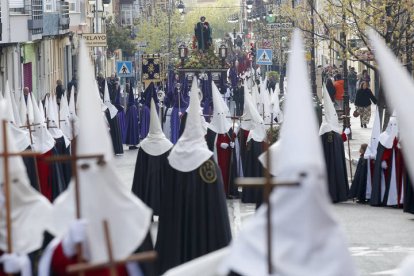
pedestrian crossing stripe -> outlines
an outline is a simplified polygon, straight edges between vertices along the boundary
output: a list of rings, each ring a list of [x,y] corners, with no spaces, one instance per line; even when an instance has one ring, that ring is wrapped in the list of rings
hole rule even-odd
[[[127,63],[123,63],[118,73],[119,74],[125,75],[126,74],[131,74],[131,72],[129,70],[127,65],[125,64]]]

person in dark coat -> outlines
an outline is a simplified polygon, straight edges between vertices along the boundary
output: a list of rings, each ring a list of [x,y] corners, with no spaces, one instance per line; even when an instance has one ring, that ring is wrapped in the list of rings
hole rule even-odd
[[[111,103],[114,103],[115,101],[118,85],[116,77],[115,79],[115,74],[111,74],[110,78],[108,78],[107,82],[109,93]]]
[[[60,101],[65,90],[64,88],[61,80],[57,80],[56,83],[57,85],[55,90],[57,98],[57,103],[60,104]]]
[[[68,83],[67,88],[68,93],[67,94],[68,98],[68,102],[71,96],[72,90],[72,88],[74,88],[75,98],[76,100],[78,88],[78,84],[76,75],[73,75],[72,80]]]
[[[241,116],[243,114],[244,108],[244,88],[242,85],[242,80],[240,79],[236,88],[234,88],[233,93],[233,98],[235,102],[236,106],[236,114],[237,116]]]
[[[160,120],[158,116],[155,104],[153,100],[151,100],[151,104],[150,127],[148,136],[140,143],[140,147],[138,152],[132,188],[132,192],[153,210],[153,215],[159,215],[162,202],[161,201],[161,197],[162,191],[165,186],[170,184],[167,175],[169,168],[169,166],[167,158],[173,145],[165,136],[161,128]]]
[[[169,163],[167,175],[169,182],[163,189],[161,197],[162,204],[160,210],[156,247],[159,262],[160,274],[173,267],[227,246],[231,239],[231,233],[228,213],[222,179],[219,167],[212,157],[213,153],[208,150],[206,142],[204,138],[205,134],[201,120],[198,93],[197,81],[194,77],[188,114],[185,131],[172,149],[168,159]]]
[[[347,138],[344,132],[342,132],[342,127],[339,123],[337,114],[333,104],[326,90],[324,92],[324,103],[325,115],[322,122],[319,133],[321,137],[327,172],[328,180],[328,189],[333,203],[345,201],[348,199],[349,185],[348,181],[345,157],[344,142]]]
[[[326,83],[326,87],[328,91],[330,97],[333,102],[335,102],[335,96],[336,90],[332,80],[330,77],[328,77]]]
[[[99,73],[96,79],[101,98],[103,98],[105,87],[105,79],[102,73]]]
[[[357,110],[360,116],[361,126],[361,128],[367,128],[367,124],[369,123],[371,116],[371,102],[375,104],[377,103],[377,99],[376,98],[373,94],[371,90],[368,86],[367,82],[361,82],[360,85],[359,89],[357,91],[355,101],[356,110]]]
[[[367,172],[368,160],[364,158],[364,155],[367,148],[368,144],[364,143],[365,144],[362,144],[359,151],[360,155],[352,184],[350,189],[349,198],[352,199],[356,198],[358,203],[365,203],[366,201],[366,196],[367,176]]]

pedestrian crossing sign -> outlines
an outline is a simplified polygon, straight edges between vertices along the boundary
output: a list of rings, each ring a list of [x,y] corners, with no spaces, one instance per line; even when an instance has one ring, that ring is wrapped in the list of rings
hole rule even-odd
[[[257,49],[257,57],[256,64],[261,65],[272,65],[272,50],[270,49]]]
[[[120,77],[131,77],[133,76],[132,71],[132,62],[130,61],[117,61],[116,65],[117,69],[117,75]]]

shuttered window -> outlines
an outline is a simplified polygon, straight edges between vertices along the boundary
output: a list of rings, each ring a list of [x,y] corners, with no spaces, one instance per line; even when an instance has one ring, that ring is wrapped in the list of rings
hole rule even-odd
[[[9,8],[12,9],[20,9],[24,8],[24,0],[9,0]]]

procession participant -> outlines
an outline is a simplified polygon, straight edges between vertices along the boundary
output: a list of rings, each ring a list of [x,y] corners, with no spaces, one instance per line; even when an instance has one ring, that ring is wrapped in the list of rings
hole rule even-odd
[[[163,190],[156,247],[159,258],[160,274],[171,268],[218,249],[227,246],[231,238],[231,231],[223,186],[219,168],[212,157],[213,153],[209,151],[204,137],[205,133],[201,125],[200,106],[198,91],[197,79],[194,77],[191,91],[187,122],[184,132],[168,157],[169,163],[172,168],[166,177],[171,181]]]
[[[136,161],[132,188],[132,192],[140,198],[146,204],[153,209],[153,214],[158,216],[160,211],[162,191],[168,183],[167,173],[169,166],[167,158],[173,145],[165,136],[161,128],[159,117],[158,117],[154,101],[152,99],[151,104],[151,110],[150,127],[148,135],[140,144]]]

